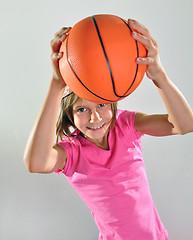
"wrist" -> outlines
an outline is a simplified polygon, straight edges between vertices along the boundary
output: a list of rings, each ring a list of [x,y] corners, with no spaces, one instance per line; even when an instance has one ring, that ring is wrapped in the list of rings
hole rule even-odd
[[[58,82],[60,81],[57,81],[53,78],[52,78],[50,83],[49,90],[50,94],[54,96],[58,99],[62,99],[66,85],[64,81]]]
[[[63,79],[59,80],[54,77],[51,78],[51,83],[49,84],[53,87],[51,88],[54,88],[60,91],[60,90],[63,91],[65,89],[66,85],[65,81],[61,80]]]
[[[163,85],[165,85],[165,83],[169,82],[169,79],[165,71],[160,71],[160,73],[154,78],[152,80],[154,83],[158,88],[162,88]]]

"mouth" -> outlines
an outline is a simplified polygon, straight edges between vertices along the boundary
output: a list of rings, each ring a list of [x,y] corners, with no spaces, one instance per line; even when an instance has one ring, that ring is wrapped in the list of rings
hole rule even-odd
[[[102,129],[105,124],[102,124],[102,125],[94,127],[87,127],[87,129],[94,131],[96,131]]]

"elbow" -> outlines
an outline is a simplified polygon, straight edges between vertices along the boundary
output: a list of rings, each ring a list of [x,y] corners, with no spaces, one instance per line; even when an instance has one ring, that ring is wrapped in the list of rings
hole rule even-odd
[[[192,117],[189,119],[187,119],[185,124],[184,125],[180,134],[183,135],[193,132],[193,114]]]
[[[25,166],[27,170],[31,173],[38,173],[38,172],[33,163],[34,162],[33,159],[32,160],[29,156],[25,156],[24,154],[23,161]]]
[[[188,123],[184,124],[182,126],[180,125],[176,125],[176,127],[173,123],[172,126],[173,124],[173,129],[175,134],[184,135],[188,134],[189,133],[193,132],[193,124],[191,123],[188,124]]]
[[[25,157],[23,158],[24,164],[27,170],[31,173],[50,173],[53,171],[48,171],[48,169],[46,169],[46,167],[47,166],[38,164],[40,163],[39,159],[36,159],[32,158],[34,159],[27,157]]]
[[[193,129],[189,130],[183,131],[178,134],[182,135],[185,135],[189,133],[193,132]]]
[[[189,133],[193,132],[193,127],[186,127],[184,128],[179,130],[178,133],[178,134],[183,135],[185,135]]]
[[[168,123],[169,121],[173,129],[175,134],[183,135],[193,132],[193,114],[191,118],[184,117],[182,120],[184,121],[172,121],[168,115]]]
[[[23,161],[26,168],[30,173],[33,173],[34,172],[32,166],[31,162],[32,164],[32,162],[29,152],[25,149],[23,157]]]
[[[30,173],[35,173],[34,169],[33,168],[28,159],[24,158],[23,161],[26,168]]]
[[[26,166],[26,169],[31,173],[37,173],[39,172],[35,171],[35,169],[34,169],[30,166]]]
[[[28,171],[28,172],[33,173],[41,173],[41,171],[40,171],[29,164],[28,163],[24,163],[26,168]]]
[[[24,153],[23,160],[25,166],[27,170],[31,173],[38,173],[39,171],[38,165],[40,164],[37,164],[39,161],[40,160],[35,157],[37,156],[33,156],[35,155],[28,153],[30,152],[25,151]]]

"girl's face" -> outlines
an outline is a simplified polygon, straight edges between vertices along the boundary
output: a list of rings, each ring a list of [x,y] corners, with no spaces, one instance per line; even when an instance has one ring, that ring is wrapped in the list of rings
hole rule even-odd
[[[99,104],[91,102],[86,100],[80,99],[78,99],[73,106],[73,113],[74,123],[77,129],[79,129],[86,138],[97,145],[103,144],[107,143],[107,137],[113,116],[112,110],[111,108],[111,104]]]

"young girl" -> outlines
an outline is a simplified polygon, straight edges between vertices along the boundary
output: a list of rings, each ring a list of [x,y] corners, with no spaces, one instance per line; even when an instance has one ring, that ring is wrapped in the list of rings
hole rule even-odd
[[[46,98],[33,128],[27,144],[24,156],[25,165],[30,172],[43,173],[64,173],[70,183],[87,205],[91,211],[99,230],[99,240],[168,240],[168,234],[159,217],[152,199],[146,175],[141,148],[141,136],[145,134],[156,136],[164,136],[178,134],[185,134],[193,131],[193,114],[185,99],[166,74],[159,60],[158,45],[149,32],[144,26],[133,20],[128,20],[128,24],[137,31],[132,33],[133,37],[147,48],[147,57],[137,59],[137,64],[147,64],[147,75],[153,82],[158,90],[167,110],[167,114],[149,115],[139,112],[117,110],[117,104],[98,104],[81,99],[68,89],[59,72],[58,62],[62,55],[59,51],[61,43],[69,34],[70,28],[62,28],[51,42],[53,74]],[[57,144],[53,145],[55,138],[55,130],[57,134]],[[61,102],[61,111],[58,119],[60,104]]]

